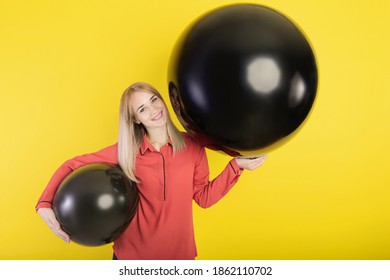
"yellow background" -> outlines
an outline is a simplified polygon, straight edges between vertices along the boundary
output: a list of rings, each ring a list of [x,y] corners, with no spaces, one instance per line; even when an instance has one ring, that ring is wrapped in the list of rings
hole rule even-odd
[[[289,1],[266,0],[253,2],[274,8],[295,21],[309,38],[317,57],[319,72],[318,96],[313,112],[304,127],[291,141],[270,153],[264,166],[253,172],[245,172],[233,190],[218,204],[207,210],[194,206],[195,224],[199,259],[390,259],[390,148],[389,49],[389,1],[324,0],[318,1],[303,0]],[[63,161],[78,154],[92,152],[115,142],[117,138],[119,98],[125,88],[134,81],[147,81],[160,90],[167,101],[167,66],[171,50],[180,33],[193,19],[214,8],[243,1],[191,1],[187,0],[145,1],[26,1],[0,1],[0,145],[1,149],[0,186],[0,259],[111,259],[111,244],[99,247],[86,247],[75,244],[67,245],[54,235],[34,211],[35,203],[52,174]],[[231,158],[218,152],[208,151],[212,175],[216,176]],[[177,126],[181,127],[172,113]]]

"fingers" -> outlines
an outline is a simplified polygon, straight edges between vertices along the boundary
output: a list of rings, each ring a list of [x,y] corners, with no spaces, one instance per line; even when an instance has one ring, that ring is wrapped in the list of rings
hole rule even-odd
[[[51,220],[51,222],[49,226],[51,229],[56,235],[67,243],[71,242],[70,241],[70,239],[69,235],[62,230],[60,225],[58,221],[54,218],[54,220]]]
[[[237,163],[241,168],[246,169],[251,171],[256,169],[262,165],[263,165],[264,162],[268,155],[261,155],[263,156],[253,157],[242,157],[236,158]]]
[[[265,160],[265,158],[261,157],[259,157],[259,158],[251,160],[250,161],[252,162],[249,162],[248,167],[247,169],[252,171],[253,170],[257,169],[259,166],[263,165],[263,164]]]
[[[55,215],[54,211],[50,208],[41,208],[37,210],[39,214],[45,222],[49,227],[56,235],[67,243],[71,242],[70,241],[70,237],[67,233],[62,230],[60,224],[56,218]]]
[[[260,157],[259,158],[259,165],[258,166],[264,165],[263,164],[268,156],[269,155],[264,155]]]
[[[70,243],[70,239],[69,235],[62,230],[63,229],[59,229],[56,231],[54,231],[56,235],[67,243]]]

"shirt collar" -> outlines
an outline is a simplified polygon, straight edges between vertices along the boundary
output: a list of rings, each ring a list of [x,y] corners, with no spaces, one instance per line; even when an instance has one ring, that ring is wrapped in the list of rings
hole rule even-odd
[[[143,140],[140,147],[140,151],[141,155],[145,155],[145,154],[148,150],[151,151],[157,151],[150,143],[147,137],[146,132],[143,137]],[[169,139],[168,142],[169,145],[172,146],[173,146],[171,139]]]

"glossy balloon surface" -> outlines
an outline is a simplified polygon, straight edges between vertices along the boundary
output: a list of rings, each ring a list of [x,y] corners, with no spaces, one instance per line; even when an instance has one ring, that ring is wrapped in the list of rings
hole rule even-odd
[[[106,244],[115,240],[126,229],[136,212],[139,198],[138,191],[134,182],[130,181],[121,169],[115,165],[99,164],[90,164],[77,169],[67,176],[61,184],[54,198],[53,205],[53,209],[62,228],[66,232],[70,235],[71,240],[79,244],[89,246],[97,246]]]
[[[172,105],[178,118],[185,129],[204,146],[233,155],[258,155],[275,148],[282,144],[292,136],[307,118],[315,100],[317,87],[317,67],[313,52],[304,35],[288,18],[273,10],[262,6],[249,4],[239,4],[216,9],[194,21],[180,36],[172,52],[168,72],[169,91]]]

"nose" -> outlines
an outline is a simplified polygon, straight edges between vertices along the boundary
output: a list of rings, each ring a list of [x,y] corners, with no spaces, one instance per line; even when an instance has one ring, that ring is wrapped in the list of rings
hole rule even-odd
[[[153,105],[150,106],[150,111],[149,111],[152,116],[156,111],[156,107]]]

